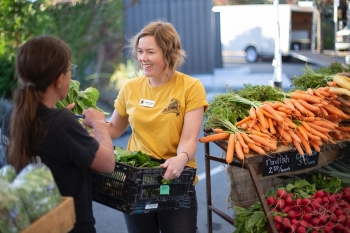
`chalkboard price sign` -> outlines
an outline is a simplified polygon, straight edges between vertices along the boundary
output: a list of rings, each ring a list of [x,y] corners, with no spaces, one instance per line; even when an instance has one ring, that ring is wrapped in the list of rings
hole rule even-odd
[[[309,155],[305,153],[303,158],[297,151],[293,156],[292,169],[292,171],[296,171],[313,167],[317,166],[318,164],[319,157],[319,153],[313,150],[311,155]]]
[[[263,176],[268,176],[282,173],[291,171],[292,167],[291,165],[292,163],[292,154],[290,153],[286,153],[282,154],[276,154],[272,157],[273,156],[264,156],[263,161],[262,177]]]
[[[292,152],[288,152],[280,154],[276,154],[272,157],[273,156],[264,156],[263,160],[262,169],[262,176],[268,176],[282,173],[287,172],[291,172],[309,168],[314,167],[318,165],[319,153],[313,150],[311,155],[305,154],[303,158],[297,151]]]

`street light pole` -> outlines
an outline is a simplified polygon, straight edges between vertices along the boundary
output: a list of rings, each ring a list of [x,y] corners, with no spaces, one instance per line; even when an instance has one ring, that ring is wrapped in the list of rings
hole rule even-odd
[[[274,58],[272,64],[273,67],[274,65],[274,73],[272,81],[273,82],[269,84],[274,87],[282,88],[282,82],[281,78],[282,74],[282,62],[280,48],[280,34],[279,17],[279,13],[278,8],[279,4],[279,0],[274,0],[274,3],[273,3],[275,10],[275,18],[276,22],[275,27],[276,27],[275,40],[275,47]]]

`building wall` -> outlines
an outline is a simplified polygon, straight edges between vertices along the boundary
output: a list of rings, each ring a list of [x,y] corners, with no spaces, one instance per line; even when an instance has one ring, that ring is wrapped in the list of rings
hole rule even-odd
[[[175,27],[180,35],[183,47],[187,54],[185,62],[179,70],[188,74],[202,74],[213,73],[214,68],[222,67],[221,56],[221,49],[219,37],[220,33],[216,31],[221,29],[215,19],[218,19],[212,11],[212,0],[140,0],[133,5],[131,0],[124,0],[125,6],[126,21],[125,32],[126,39],[130,38],[140,31],[147,23],[154,20],[161,19],[172,23]]]

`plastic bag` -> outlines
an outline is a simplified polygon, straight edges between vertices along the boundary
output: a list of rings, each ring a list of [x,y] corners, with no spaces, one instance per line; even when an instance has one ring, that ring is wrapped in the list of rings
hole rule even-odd
[[[17,233],[24,229],[30,225],[30,219],[20,198],[14,189],[12,188],[10,183],[4,180],[0,179],[0,232]]]
[[[10,165],[6,165],[0,169],[0,179],[3,179],[9,182],[10,183],[12,183],[15,178],[17,175],[14,167]]]
[[[55,182],[52,174],[50,169],[44,164],[40,163],[41,164],[30,164],[25,167],[18,175],[15,179],[12,184],[13,187],[17,192],[20,196],[23,203],[26,209],[30,219],[32,223],[33,222],[49,211],[54,208],[62,202],[62,198],[58,188]]]

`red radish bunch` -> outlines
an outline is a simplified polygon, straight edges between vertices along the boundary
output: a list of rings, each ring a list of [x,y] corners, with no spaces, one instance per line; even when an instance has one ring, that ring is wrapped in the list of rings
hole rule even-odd
[[[284,214],[276,215],[273,219],[275,226],[279,233],[307,233],[305,232],[314,233],[318,233],[322,232],[327,233],[350,233],[350,187],[344,187],[340,193],[330,193],[319,190],[310,198],[293,198],[293,194],[289,193],[283,189],[278,190],[275,196],[270,196],[266,198],[267,203],[271,210],[272,211],[283,213]]]

